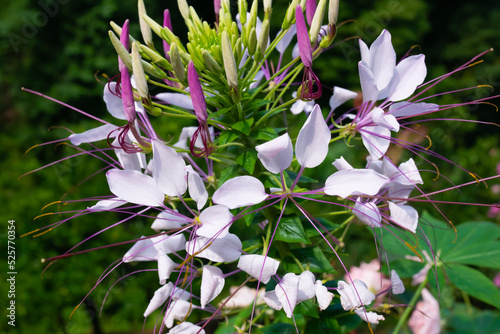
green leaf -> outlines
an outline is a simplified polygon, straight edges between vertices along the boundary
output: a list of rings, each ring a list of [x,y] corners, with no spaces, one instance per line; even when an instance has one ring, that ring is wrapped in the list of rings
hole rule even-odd
[[[500,314],[487,310],[474,309],[470,310],[471,306],[467,306],[463,304],[455,304],[451,316],[448,318],[447,323],[450,327],[455,329],[454,333],[468,334],[483,333],[496,333],[500,327]]]
[[[266,334],[295,334],[296,330],[294,326],[290,324],[282,323],[276,323],[269,326],[261,327],[262,328],[257,328],[254,330],[252,330],[252,332]]]
[[[298,182],[307,183],[316,183],[319,181],[312,178],[306,177],[308,176],[301,175]],[[295,180],[298,174],[294,172],[287,170],[284,171],[291,180]]]
[[[234,333],[236,329],[235,326],[237,327],[241,327],[245,321],[249,318],[253,310],[253,304],[243,309],[238,311],[238,312],[235,316],[229,317],[229,318],[225,323],[224,321],[224,326],[220,326],[214,333],[215,334],[227,334]]]
[[[304,248],[294,249],[291,252],[298,260],[304,268],[309,269],[309,271],[317,273],[334,273],[336,272],[321,249],[318,247],[308,247]],[[295,262],[291,257],[292,256],[287,256],[283,262],[284,263],[285,271],[290,272],[301,273],[302,270]]]
[[[292,243],[293,242],[298,242],[308,244],[310,244],[310,241],[303,227],[302,223],[298,217],[292,217],[290,218],[283,218],[280,222],[276,232],[275,239],[278,240]]]
[[[232,128],[241,132],[245,134],[245,135],[249,135],[251,130],[251,127],[254,121],[254,118],[251,118],[237,122],[232,125]]]
[[[314,318],[319,318],[318,307],[312,300],[306,300],[296,305],[293,312],[295,314],[300,314]]]
[[[278,137],[278,135],[274,129],[269,127],[264,127],[253,133],[255,134],[251,137],[253,137],[258,140],[270,141]]]
[[[236,158],[236,162],[239,164],[248,171],[249,174],[253,174],[255,168],[255,164],[257,159],[257,152],[252,149],[253,150],[248,150],[243,153]]]
[[[500,291],[493,283],[490,279],[480,272],[467,266],[459,265],[454,265],[450,267],[445,267],[446,274],[453,285],[457,288],[482,301],[500,309]]]
[[[234,177],[238,174],[238,170],[241,168],[237,165],[232,165],[227,167],[221,171],[219,180],[218,184],[218,188],[225,182],[229,179],[233,178]]]
[[[233,141],[239,137],[240,136],[236,133],[232,131],[223,131],[218,137],[218,144],[221,145],[222,145],[233,142]]]

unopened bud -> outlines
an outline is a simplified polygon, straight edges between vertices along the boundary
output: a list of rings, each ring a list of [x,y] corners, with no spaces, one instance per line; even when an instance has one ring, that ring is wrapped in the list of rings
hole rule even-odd
[[[151,62],[156,64],[168,71],[170,71],[173,69],[171,64],[168,61],[168,60],[163,57],[155,51],[151,49],[144,45],[139,45],[140,49],[140,51],[146,55],[151,61]]]
[[[114,31],[116,35],[121,36],[122,27],[121,27],[117,24],[111,20],[110,25]],[[136,40],[130,35],[129,34],[129,39],[130,43],[132,43]]]
[[[128,51],[123,45],[113,32],[110,30],[108,33],[113,46],[115,49],[119,57],[123,63],[127,68],[131,70],[132,68],[132,61],[130,55]]]
[[[169,54],[174,73],[177,79],[182,83],[186,83],[186,80],[185,69],[176,43],[170,45],[170,52]]]
[[[136,85],[136,88],[141,98],[147,99],[149,97],[149,93],[146,79],[145,75],[144,70],[141,63],[141,57],[138,50],[138,43],[136,42],[132,44],[132,65],[133,73]]]
[[[147,23],[148,25],[152,30],[155,34],[163,38],[162,35],[162,26],[145,14],[141,16],[146,24]]]
[[[247,21],[247,13],[248,5],[246,0],[238,0],[238,10],[240,17],[240,21],[242,25],[246,25],[245,24]]]
[[[261,30],[258,41],[257,49],[255,54],[256,60],[256,61],[260,61],[264,55],[268,45],[269,37],[269,20],[264,20],[263,24],[262,25]]]
[[[154,46],[153,45],[152,34],[151,28],[147,22],[145,20],[143,16],[147,14],[143,0],[139,0],[138,3],[138,9],[140,28],[143,39],[146,45],[150,47]]]
[[[319,32],[321,28],[323,20],[326,7],[326,0],[320,0],[313,18],[309,34],[311,43],[315,44],[316,43],[318,38]]]
[[[272,0],[264,0],[264,9],[265,13],[270,13],[272,9]]]
[[[248,48],[249,55],[254,55],[256,51],[257,43],[257,38],[256,31],[255,27],[252,27],[249,37]]]
[[[285,18],[283,21],[282,26],[282,30],[286,30],[290,27],[292,23],[295,18],[295,11],[296,7],[299,3],[300,0],[293,0],[290,4],[286,12]]]
[[[204,49],[202,53],[205,64],[209,69],[217,74],[221,73],[223,71],[222,70],[218,63],[217,63],[209,52],[205,50]]]
[[[185,21],[189,19],[189,7],[186,0],[177,0],[178,4],[178,7],[181,14]]]
[[[257,18],[258,14],[258,0],[254,0],[251,7],[250,14],[249,23],[251,27],[256,27]]]
[[[338,19],[339,5],[339,0],[330,0],[329,3],[328,19],[330,27],[331,26],[336,25],[337,19]]]
[[[228,34],[223,30],[221,37],[221,42],[223,58],[224,66],[229,87],[237,91],[238,89],[238,79],[237,68],[230,40]]]

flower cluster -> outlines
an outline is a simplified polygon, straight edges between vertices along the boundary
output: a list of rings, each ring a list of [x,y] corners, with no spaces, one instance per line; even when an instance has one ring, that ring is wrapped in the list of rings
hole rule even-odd
[[[103,96],[107,110],[116,119],[115,124],[99,120],[104,125],[66,137],[75,148],[88,143],[93,148],[86,153],[106,162],[109,193],[89,199],[93,203],[76,215],[106,211],[125,213],[129,219],[151,219],[143,236],[137,239],[114,268],[138,261],[148,262],[158,274],[158,287],[144,311],[145,318],[160,309],[162,322],[160,332],[166,327],[170,333],[203,333],[208,321],[231,315],[232,310],[253,306],[252,318],[245,325],[261,325],[259,318],[284,313],[286,317],[295,319],[300,304],[320,312],[339,304],[347,313],[352,311],[369,324],[378,324],[385,316],[367,309],[406,291],[395,270],[390,271],[390,279],[383,277],[378,260],[366,276],[344,266],[339,249],[346,244],[345,228],[353,221],[363,223],[378,239],[379,232],[415,234],[419,232],[419,213],[411,204],[414,197],[431,201],[419,187],[424,183],[421,166],[427,160],[422,154],[427,149],[392,136],[406,126],[407,119],[457,106],[431,103],[422,94],[449,75],[426,82],[425,55],[409,55],[398,61],[388,31],[384,30],[370,47],[360,40],[361,58],[358,65],[362,102],[341,115],[334,112],[360,93],[334,86],[328,109],[315,102],[324,94],[323,86],[313,69],[315,59],[332,47],[337,29],[338,1],[292,0],[275,38],[270,37],[271,1],[264,0],[263,17],[259,15],[259,1],[238,0],[238,15],[231,17],[229,0],[215,1],[216,24],[205,23],[185,0],[178,1],[180,11],[189,31],[187,45],[176,35],[167,9],[163,24],[158,24],[147,15],[143,1],[139,0],[139,21],[143,42],[129,35],[129,20],[121,26],[113,23],[109,36],[119,58],[118,76],[105,85]],[[337,139],[351,143],[360,138],[367,162],[355,168],[334,150]],[[175,133],[160,133],[154,125],[160,122],[175,122],[179,117],[194,122]],[[391,144],[406,147],[413,156],[403,163],[392,161],[386,154]],[[333,164],[337,171],[324,178],[316,171],[326,164]],[[345,217],[342,224],[333,224],[322,217],[326,213]],[[153,43],[153,33],[162,41],[163,52]],[[332,264],[345,270],[345,279],[333,269]],[[106,141],[109,147],[101,149],[93,145]],[[417,252],[408,242],[402,242],[400,247],[410,247]],[[148,89],[156,85],[154,96]],[[329,22],[323,26],[326,11]],[[121,221],[106,228],[118,226]]]

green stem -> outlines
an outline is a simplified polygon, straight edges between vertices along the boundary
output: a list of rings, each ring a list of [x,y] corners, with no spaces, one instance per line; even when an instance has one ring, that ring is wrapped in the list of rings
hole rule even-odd
[[[424,280],[418,287],[408,306],[403,313],[399,320],[394,329],[393,334],[398,334],[400,330],[404,323],[406,323],[407,319],[414,308],[420,296],[423,289],[426,285],[428,280],[427,281],[427,277]]]

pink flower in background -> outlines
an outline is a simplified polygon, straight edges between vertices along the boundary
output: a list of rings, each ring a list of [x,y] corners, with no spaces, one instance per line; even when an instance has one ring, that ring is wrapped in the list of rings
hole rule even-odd
[[[380,264],[377,259],[373,259],[370,263],[361,262],[359,267],[352,266],[349,272],[350,278],[353,280],[357,279],[362,281],[366,283],[368,289],[375,294],[377,294],[381,291],[385,290],[391,286],[391,281],[379,272],[380,268]],[[345,275],[345,280],[350,282],[349,276]]]
[[[414,334],[436,334],[440,333],[441,327],[441,323],[439,304],[433,296],[425,287],[422,291],[422,296],[423,300],[417,303],[416,308],[413,312],[409,320],[408,325]]]

